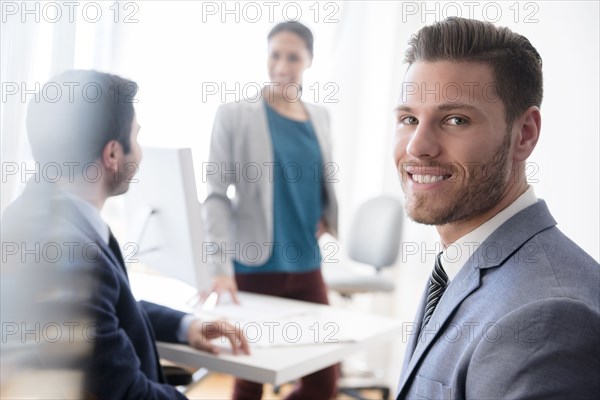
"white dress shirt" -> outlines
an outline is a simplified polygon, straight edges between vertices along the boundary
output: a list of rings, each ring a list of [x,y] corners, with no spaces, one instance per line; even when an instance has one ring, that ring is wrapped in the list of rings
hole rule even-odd
[[[66,192],[64,192],[69,199],[75,204],[77,208],[80,212],[86,219],[102,239],[104,243],[108,245],[110,232],[109,227],[104,220],[103,220],[99,211],[93,204],[87,201],[76,195]]]
[[[505,222],[517,213],[538,201],[532,186],[529,186],[527,190],[512,203],[487,221],[446,247],[443,251],[441,258],[442,265],[447,274],[450,282],[453,279],[471,256],[484,241],[497,229]]]

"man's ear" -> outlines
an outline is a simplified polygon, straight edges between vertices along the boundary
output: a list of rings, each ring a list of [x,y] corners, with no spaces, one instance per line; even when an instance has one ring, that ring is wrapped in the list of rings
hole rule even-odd
[[[513,129],[517,131],[514,143],[513,144],[513,161],[523,162],[531,155],[538,141],[541,129],[541,114],[539,108],[536,106],[532,106],[527,109],[517,121]]]
[[[106,169],[114,172],[118,172],[118,164],[122,157],[123,149],[119,142],[115,140],[110,140],[105,146],[102,153],[101,158],[103,166]]]

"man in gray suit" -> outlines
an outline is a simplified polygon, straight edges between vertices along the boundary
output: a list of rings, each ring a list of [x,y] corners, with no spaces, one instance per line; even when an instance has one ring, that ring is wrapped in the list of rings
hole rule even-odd
[[[541,129],[542,59],[528,39],[505,28],[498,28],[489,23],[458,18],[450,18],[420,30],[410,41],[405,60],[409,65],[403,82],[401,100],[397,110],[394,158],[402,181],[408,216],[417,222],[436,226],[444,250],[432,261],[433,271],[417,312],[415,330],[408,343],[396,398],[459,399],[533,399],[598,398],[600,391],[600,265],[560,231],[544,201],[537,199],[525,176],[525,162],[536,146]]]

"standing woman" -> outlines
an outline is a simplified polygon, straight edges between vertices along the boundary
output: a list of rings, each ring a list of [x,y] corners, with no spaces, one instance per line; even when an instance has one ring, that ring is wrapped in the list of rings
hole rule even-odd
[[[337,237],[337,203],[332,183],[326,174],[331,163],[331,144],[328,113],[324,108],[300,101],[303,73],[311,65],[313,56],[313,35],[307,27],[297,21],[277,24],[268,35],[268,70],[271,83],[263,88],[258,97],[222,105],[217,112],[212,133],[209,165],[207,169],[208,195],[204,203],[203,213],[207,244],[211,250],[208,260],[214,279],[213,290],[219,293],[228,292],[237,303],[237,290],[271,295],[323,304],[328,304],[327,291],[321,273],[321,257],[317,240],[326,231]],[[333,366],[304,377],[288,399],[331,399],[336,393],[337,367]],[[261,399],[262,384],[237,379],[233,399]],[[235,192],[228,191],[231,185]]]

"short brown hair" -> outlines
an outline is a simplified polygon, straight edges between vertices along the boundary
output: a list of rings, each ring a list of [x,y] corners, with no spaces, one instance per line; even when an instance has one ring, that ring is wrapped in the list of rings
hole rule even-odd
[[[34,99],[30,102],[26,121],[29,140],[35,160],[40,163],[69,161],[83,164],[97,160],[108,142],[112,140],[118,141],[126,154],[130,152],[130,137],[135,110],[133,105],[138,86],[135,82],[114,75],[93,70],[67,70],[54,77],[46,84],[61,88],[74,87],[71,93],[66,95],[67,90],[63,89],[57,98],[48,98],[41,89],[38,99]],[[86,98],[86,88],[91,85],[96,90],[89,91],[95,98]]]
[[[451,17],[424,27],[411,37],[404,61],[411,64],[417,61],[429,62],[446,60],[454,61],[480,62],[489,64],[493,70],[495,82],[499,97],[505,106],[506,122],[510,125],[530,106],[541,106],[543,94],[542,58],[527,38],[504,27],[497,27],[488,22],[455,17]]]

